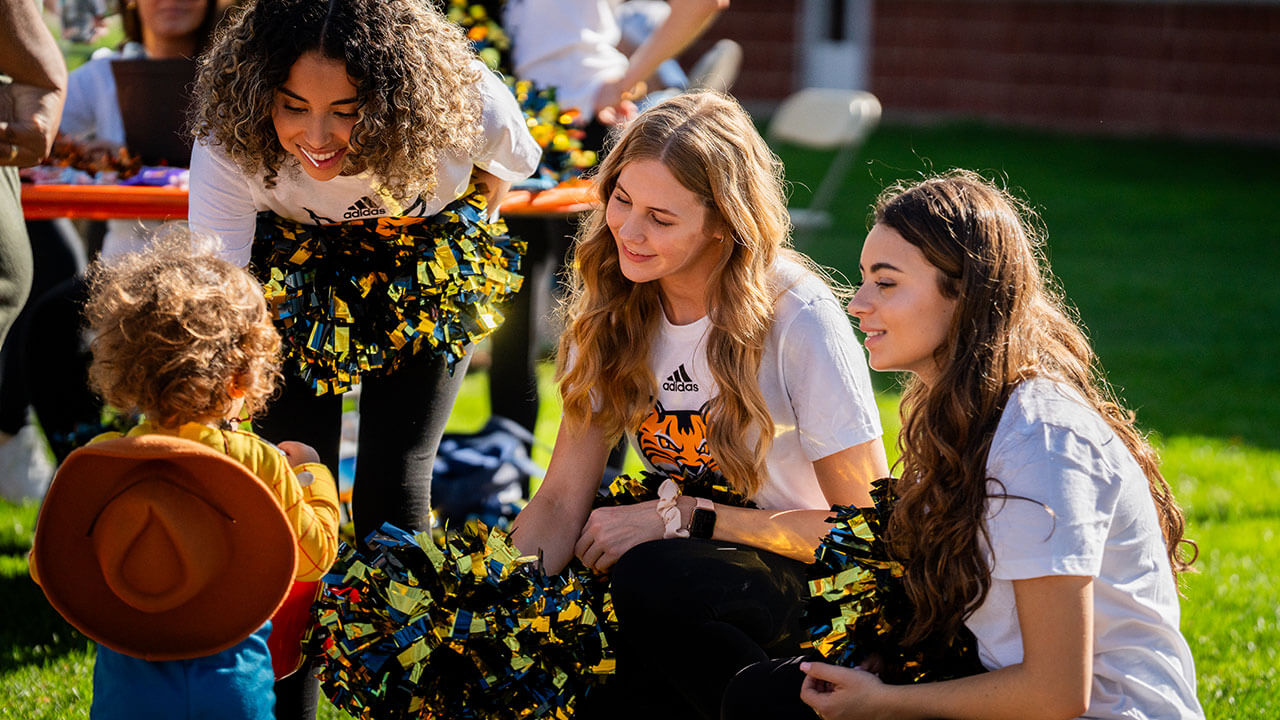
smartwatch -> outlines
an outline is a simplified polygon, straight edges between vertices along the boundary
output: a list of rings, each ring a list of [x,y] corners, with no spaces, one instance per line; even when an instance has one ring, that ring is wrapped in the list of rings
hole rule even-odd
[[[710,539],[713,534],[717,518],[714,503],[706,498],[698,497],[696,501],[696,506],[692,514],[688,530],[691,538]]]

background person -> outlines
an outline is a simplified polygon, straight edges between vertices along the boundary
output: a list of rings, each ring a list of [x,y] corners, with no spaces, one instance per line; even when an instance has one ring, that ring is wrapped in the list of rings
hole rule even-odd
[[[17,167],[35,165],[49,154],[55,137],[66,91],[66,67],[56,42],[44,24],[38,7],[27,0],[0,0],[0,74],[9,75],[9,82],[0,82],[0,344],[4,343],[14,322],[27,301],[33,281],[33,265],[30,241],[25,228]],[[0,429],[0,470],[5,471],[6,493],[27,494],[26,481],[11,489],[7,480],[16,471],[26,475],[30,469],[30,444],[24,446],[25,452],[14,452],[13,436],[22,428],[23,421]]]
[[[509,0],[504,11],[503,24],[511,39],[514,76],[556,90],[557,102],[562,109],[578,108],[585,133],[582,147],[602,154],[608,129],[633,119],[644,80],[693,42],[728,4],[728,0],[672,0],[661,21],[653,23],[644,39],[631,48],[630,59],[619,48],[624,38],[617,17],[620,4],[611,0]],[[528,242],[526,282],[505,312],[508,321],[493,334],[492,359],[489,375],[489,395],[492,414],[513,419],[532,433],[536,430],[539,402],[537,367],[540,356],[538,325],[540,314],[554,304],[553,294],[577,223],[573,218],[508,217],[507,221],[512,233]],[[611,456],[609,465],[620,470],[625,446]]]

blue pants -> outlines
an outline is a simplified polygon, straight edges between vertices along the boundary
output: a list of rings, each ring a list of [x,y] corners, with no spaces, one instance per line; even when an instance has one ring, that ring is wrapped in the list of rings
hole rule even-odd
[[[274,711],[273,673],[266,641],[272,624],[268,623],[237,645],[214,655],[188,660],[153,662],[121,654],[99,645],[94,672],[94,694],[90,714],[91,720],[272,720]]]

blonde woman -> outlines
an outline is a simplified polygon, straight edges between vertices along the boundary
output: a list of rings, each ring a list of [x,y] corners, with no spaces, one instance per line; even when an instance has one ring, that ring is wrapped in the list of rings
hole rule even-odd
[[[825,531],[829,505],[866,503],[871,480],[886,474],[887,465],[866,363],[833,292],[803,256],[788,248],[788,221],[779,165],[741,107],[723,95],[703,92],[679,96],[642,113],[620,136],[595,180],[601,203],[577,240],[566,331],[561,339],[558,377],[565,413],[545,482],[516,520],[513,540],[524,553],[541,553],[547,572],[559,572],[575,555],[591,570],[609,574],[620,626],[618,678],[589,699],[586,715],[716,718],[724,686],[737,670],[754,661],[796,650],[806,564]],[[651,470],[716,469],[758,509],[720,506],[680,496],[673,512],[655,502],[591,510],[611,443],[625,433]]]

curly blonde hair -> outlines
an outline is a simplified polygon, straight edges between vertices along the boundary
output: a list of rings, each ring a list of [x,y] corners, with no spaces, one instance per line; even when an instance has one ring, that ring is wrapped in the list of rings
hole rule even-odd
[[[616,244],[606,221],[606,209],[624,166],[639,159],[660,161],[682,185],[699,197],[707,210],[706,227],[725,230],[721,254],[705,289],[710,326],[707,343],[707,362],[720,391],[708,408],[708,442],[722,472],[734,489],[750,498],[766,478],[765,459],[774,435],[774,424],[757,380],[767,336],[773,323],[776,298],[783,289],[772,281],[772,268],[781,256],[817,271],[807,258],[789,249],[789,223],[780,162],[758,134],[748,115],[735,100],[715,92],[682,94],[645,111],[626,128],[600,168],[594,184],[600,201],[578,235],[571,267],[570,294],[563,309],[567,327],[560,340],[558,378],[566,418],[577,424],[596,423],[612,438],[636,429],[653,406],[658,384],[647,362],[661,310],[658,282],[632,283],[621,272]]]
[[[89,296],[84,313],[92,339],[91,387],[116,409],[143,411],[156,426],[171,427],[223,418],[234,404],[233,390],[243,395],[245,411],[251,415],[262,409],[278,384],[280,339],[272,323],[260,287],[246,271],[218,257],[212,245],[172,225],[160,231],[146,249],[113,261],[110,265],[96,264],[89,271]]]
[[[270,188],[290,156],[278,140],[272,117],[276,92],[286,81],[295,62],[309,51],[345,63],[350,81],[357,87],[358,119],[351,135],[343,175],[371,171],[394,198],[405,203],[435,187],[438,162],[445,153],[469,154],[479,142],[482,101],[477,85],[480,72],[460,27],[448,21],[425,0],[262,0],[249,3],[222,29],[199,64],[190,123],[197,140],[220,146],[245,175],[263,173]]]

